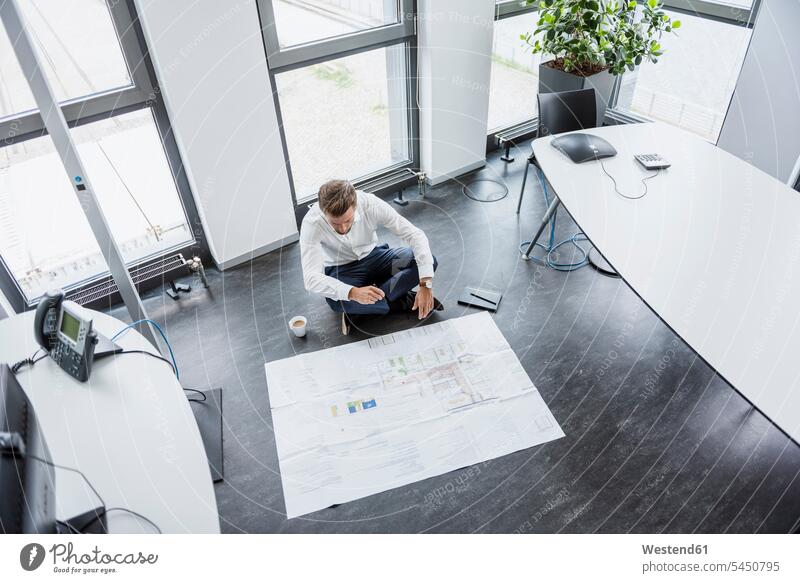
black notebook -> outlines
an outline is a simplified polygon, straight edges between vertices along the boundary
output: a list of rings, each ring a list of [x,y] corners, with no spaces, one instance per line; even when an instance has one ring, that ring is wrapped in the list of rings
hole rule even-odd
[[[467,286],[464,290],[458,300],[458,304],[471,306],[488,310],[493,312],[497,310],[502,297],[500,292],[488,290],[480,288]]]

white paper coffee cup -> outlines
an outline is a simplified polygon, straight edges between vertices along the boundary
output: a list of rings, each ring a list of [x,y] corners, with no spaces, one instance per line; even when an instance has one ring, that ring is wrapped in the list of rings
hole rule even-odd
[[[307,319],[302,316],[295,316],[289,320],[289,327],[292,332],[298,337],[304,337],[306,334]]]

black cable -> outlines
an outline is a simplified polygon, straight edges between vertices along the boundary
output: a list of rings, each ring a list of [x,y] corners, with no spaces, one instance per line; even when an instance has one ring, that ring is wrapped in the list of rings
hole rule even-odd
[[[110,508],[104,509],[85,524],[83,525],[81,534],[85,533],[86,530],[96,522],[113,511],[119,511],[127,513],[137,517],[147,522],[156,530],[158,534],[164,534],[158,525],[144,515],[129,509],[120,507],[112,507]]]
[[[502,181],[486,178],[477,178],[462,186],[462,193],[469,198],[477,202],[487,203],[490,202],[496,202],[505,198],[509,194],[508,186]],[[488,198],[484,199],[477,196],[471,188],[478,183],[489,183],[501,187],[502,193],[498,190],[498,198]]]
[[[36,359],[38,353],[42,351],[42,348],[39,348],[33,355],[14,364],[11,368],[11,373],[17,374],[23,367],[28,366],[33,366],[37,362],[44,358],[48,355],[47,353]]]
[[[76,468],[61,465],[26,452],[18,455],[24,457],[31,458],[52,467],[68,471],[79,474],[96,496],[104,508],[105,506],[105,501],[99,493],[88,479],[83,472]],[[11,455],[16,456],[17,454],[13,454]]]
[[[116,354],[145,354],[151,356],[169,364],[174,374],[174,367],[171,361],[163,357],[144,350],[124,350]],[[205,402],[207,399],[207,395],[202,391],[195,389],[183,387],[183,391],[191,391],[197,393],[202,396],[202,399],[198,398],[194,399],[186,397],[188,401],[195,402]]]
[[[192,399],[187,397],[190,402],[204,402],[208,399],[206,393],[200,390],[191,388],[183,387],[184,392],[185,391],[190,391],[196,393],[197,393],[202,396],[202,399]]]
[[[49,355],[46,353],[36,359],[36,355],[43,349],[39,348],[31,357],[22,360],[16,363],[11,367],[11,371],[15,374],[22,368],[29,365],[32,366]],[[169,360],[163,357],[144,350],[124,350],[115,354],[145,354],[163,361],[167,363],[175,374],[175,370],[173,363]]]
[[[652,175],[642,178],[641,181],[644,186],[644,192],[640,195],[636,196],[632,196],[626,195],[619,191],[617,183],[615,179],[606,169],[603,163],[603,159],[599,159],[600,164],[603,171],[612,181],[614,185],[614,189],[617,194],[622,197],[626,199],[632,200],[636,200],[642,198],[647,194],[648,190],[647,186],[646,181],[651,179],[658,175],[660,171],[658,168]]]
[[[68,522],[57,520],[56,523],[59,527],[66,528],[70,534],[83,534],[76,528],[71,524]]]
[[[71,534],[84,534],[76,528],[71,524],[68,522],[62,521],[60,520],[56,520],[57,525],[67,529]]]
[[[157,355],[145,350],[124,350],[115,354],[117,355],[130,354],[145,354],[162,361],[167,363],[171,368],[174,375],[175,369],[173,363],[169,360],[159,355]]]
[[[158,533],[162,534],[161,528],[151,520],[145,516],[135,511],[126,508],[118,507],[106,508],[106,504],[103,498],[81,470],[74,468],[58,464],[35,455],[27,453],[14,453],[8,454],[15,458],[17,456],[30,458],[55,468],[79,474],[95,495],[104,509],[83,526],[83,530],[79,531],[69,524],[62,521],[56,521],[60,524],[66,525],[72,530],[81,535],[91,525],[98,520],[112,511],[119,511],[128,513],[145,521],[155,528]]]

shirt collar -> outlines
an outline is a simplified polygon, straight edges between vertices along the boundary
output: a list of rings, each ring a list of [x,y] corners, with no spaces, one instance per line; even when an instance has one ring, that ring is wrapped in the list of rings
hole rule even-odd
[[[329,230],[338,235],[338,234],[333,228],[327,221],[325,215],[320,208],[318,202],[316,202],[312,205],[312,209],[316,212],[322,222],[326,225]],[[362,215],[360,211],[360,206],[357,202],[356,209],[354,216],[354,224],[362,222]],[[352,226],[351,229],[352,232]]]

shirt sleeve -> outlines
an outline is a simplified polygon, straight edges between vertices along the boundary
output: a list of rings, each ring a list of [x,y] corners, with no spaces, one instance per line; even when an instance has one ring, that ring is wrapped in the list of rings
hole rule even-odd
[[[352,286],[324,274],[324,259],[319,236],[316,225],[305,223],[301,225],[300,245],[301,251],[301,262],[305,289],[310,292],[321,294],[334,300],[345,301],[349,300],[349,294]]]
[[[424,232],[394,210],[388,203],[373,195],[369,194],[367,198],[369,199],[370,209],[378,224],[383,226],[399,237],[411,247],[416,260],[420,278],[434,278],[433,257],[427,237]]]

